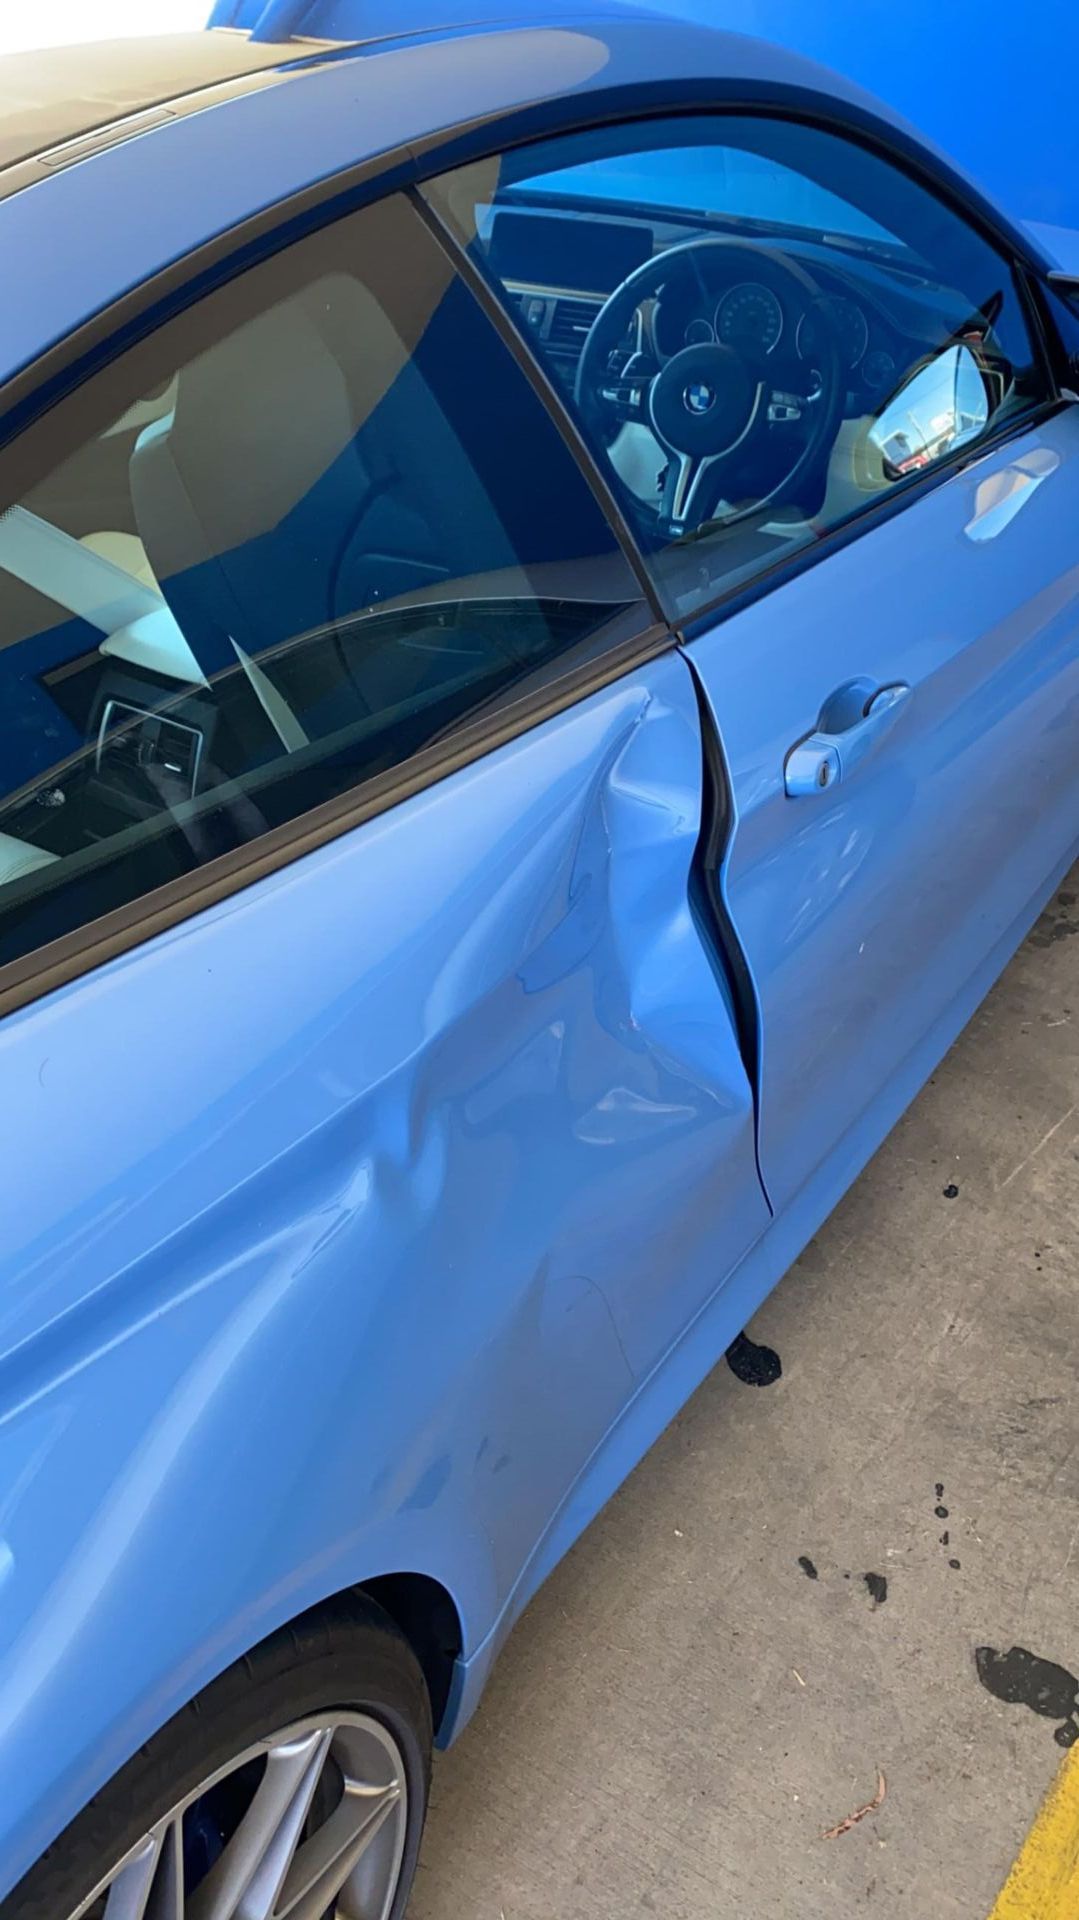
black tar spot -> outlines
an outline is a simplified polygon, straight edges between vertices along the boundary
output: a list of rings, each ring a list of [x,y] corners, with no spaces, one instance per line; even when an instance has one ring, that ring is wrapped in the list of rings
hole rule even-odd
[[[726,1352],[727,1363],[737,1378],[745,1384],[756,1386],[769,1386],[781,1377],[782,1367],[778,1352],[765,1345],[755,1343],[743,1333],[738,1335]]]
[[[1007,1704],[1022,1704],[1041,1716],[1064,1722],[1053,1732],[1058,1745],[1069,1747],[1079,1738],[1079,1682],[1070,1671],[1015,1645],[1004,1654],[986,1645],[975,1649],[976,1670],[981,1683],[994,1697]]]

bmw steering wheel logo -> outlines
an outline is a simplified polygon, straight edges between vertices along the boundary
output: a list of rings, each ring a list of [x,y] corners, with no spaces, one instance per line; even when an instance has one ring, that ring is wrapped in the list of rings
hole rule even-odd
[[[717,396],[714,388],[705,381],[698,380],[690,383],[684,389],[683,402],[688,412],[697,417],[705,416],[715,405]]]

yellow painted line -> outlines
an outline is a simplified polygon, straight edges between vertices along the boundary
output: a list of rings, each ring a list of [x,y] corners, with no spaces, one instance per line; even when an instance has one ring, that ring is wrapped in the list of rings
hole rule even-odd
[[[991,1911],[989,1920],[1079,1920],[1079,1743],[1068,1751]]]

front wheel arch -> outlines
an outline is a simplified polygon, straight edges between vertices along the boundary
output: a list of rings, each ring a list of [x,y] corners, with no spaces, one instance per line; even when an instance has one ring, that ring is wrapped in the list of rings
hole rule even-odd
[[[436,1738],[449,1700],[454,1668],[463,1648],[463,1629],[457,1607],[450,1592],[431,1576],[420,1573],[404,1572],[383,1575],[359,1582],[353,1591],[368,1597],[391,1618],[409,1643],[419,1663],[427,1685]]]
[[[354,1589],[338,1595],[284,1625],[230,1665],[175,1714],[115,1773],[53,1841],[0,1905],[2,1920],[61,1920],[82,1910],[135,1854],[143,1855],[142,1836],[173,1827],[205,1781],[210,1788],[262,1741],[315,1715],[356,1712],[380,1723],[394,1744],[403,1768],[405,1821],[403,1847],[390,1867],[397,1893],[389,1920],[402,1920],[414,1871],[426,1809],[432,1741],[429,1692],[417,1658],[399,1627],[367,1593]],[[186,1810],[182,1852],[187,1854]]]

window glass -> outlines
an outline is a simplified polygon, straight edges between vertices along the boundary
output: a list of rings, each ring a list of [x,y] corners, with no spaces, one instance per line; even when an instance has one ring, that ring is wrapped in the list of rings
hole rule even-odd
[[[1010,265],[959,217],[892,165],[838,135],[774,118],[697,116],[595,129],[507,153],[428,183],[427,198],[490,280],[575,412],[638,537],[672,618],[684,618],[793,553],[1049,395]]]
[[[12,960],[400,767],[498,702],[516,698],[640,625],[637,582],[559,433],[415,210],[398,198],[349,217],[219,288],[92,379],[11,445],[0,471],[0,961]]]

